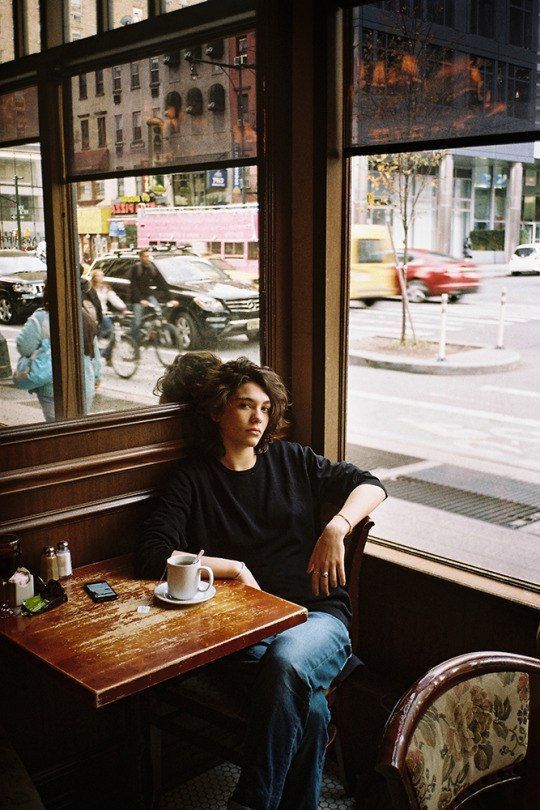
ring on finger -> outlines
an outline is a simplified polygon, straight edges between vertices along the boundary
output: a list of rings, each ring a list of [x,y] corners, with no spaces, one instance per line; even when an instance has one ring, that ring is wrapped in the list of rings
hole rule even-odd
[[[321,576],[325,578],[327,578],[329,577],[329,573],[328,571],[324,571],[320,573],[320,577]]]

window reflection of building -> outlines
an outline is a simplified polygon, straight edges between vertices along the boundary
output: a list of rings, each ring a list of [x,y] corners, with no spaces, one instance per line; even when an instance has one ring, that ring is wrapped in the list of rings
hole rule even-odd
[[[364,143],[388,138],[393,132],[392,141],[413,141],[418,138],[471,134],[488,130],[515,131],[528,127],[534,116],[532,101],[536,93],[536,39],[533,21],[538,19],[538,2],[531,0],[469,0],[466,14],[456,15],[452,21],[451,4],[401,0],[360,6],[355,12],[357,19],[354,44],[355,73],[354,122],[354,139]]]
[[[17,204],[21,228],[22,248],[34,249],[38,242],[44,239],[43,207],[40,151],[38,145],[29,145],[0,149],[0,248],[19,248],[17,228]],[[16,189],[14,179],[16,175],[18,179]]]

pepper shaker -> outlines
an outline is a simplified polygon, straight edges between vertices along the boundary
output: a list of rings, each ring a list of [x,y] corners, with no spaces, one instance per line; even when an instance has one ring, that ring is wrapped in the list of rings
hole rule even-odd
[[[40,566],[40,576],[46,584],[51,579],[57,580],[59,575],[58,570],[58,560],[54,546],[45,546],[41,557]]]
[[[58,562],[58,574],[59,578],[63,578],[71,576],[73,572],[71,554],[68,542],[64,540],[57,543],[57,547],[56,554]]]

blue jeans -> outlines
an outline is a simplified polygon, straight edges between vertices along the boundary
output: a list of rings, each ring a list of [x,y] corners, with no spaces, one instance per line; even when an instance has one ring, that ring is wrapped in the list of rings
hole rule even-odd
[[[340,620],[329,614],[311,611],[305,623],[268,638],[224,660],[224,674],[234,679],[236,687],[245,690],[250,702],[250,719],[244,744],[242,772],[231,799],[242,806],[255,810],[316,810],[320,792],[330,714],[324,692],[343,667],[351,653],[350,639],[346,628]]]
[[[109,360],[111,355],[114,338],[114,325],[111,317],[107,315],[103,315],[102,320],[98,327],[98,338],[109,339],[107,346],[101,352],[104,359]]]
[[[145,314],[146,308],[140,303],[132,303],[133,318],[131,328],[131,335],[136,344],[139,345],[140,341],[140,328]],[[155,296],[151,295],[147,300],[153,306],[158,306],[158,302]]]

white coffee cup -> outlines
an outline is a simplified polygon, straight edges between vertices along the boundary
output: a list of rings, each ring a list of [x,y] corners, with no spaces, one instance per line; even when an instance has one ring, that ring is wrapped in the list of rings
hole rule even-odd
[[[183,553],[170,557],[167,561],[167,586],[169,595],[173,598],[181,600],[193,599],[198,593],[208,591],[213,584],[214,578],[212,569],[200,564],[200,560],[195,554]],[[208,575],[208,581],[201,581],[201,574],[205,570]]]

